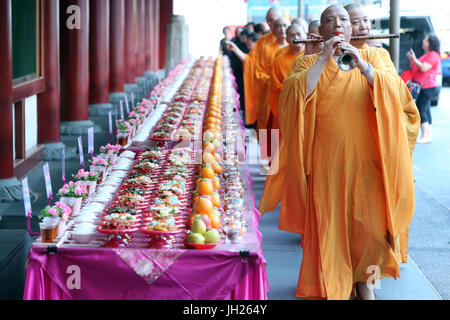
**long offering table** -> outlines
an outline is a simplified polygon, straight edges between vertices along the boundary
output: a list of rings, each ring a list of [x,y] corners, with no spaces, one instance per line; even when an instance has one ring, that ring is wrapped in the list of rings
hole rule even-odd
[[[157,235],[142,228],[144,218],[137,230],[120,236],[97,232],[94,239],[86,244],[77,243],[70,234],[76,219],[70,220],[66,233],[51,244],[41,242],[41,238],[37,239],[29,252],[24,300],[65,300],[69,299],[92,300],[132,300],[137,299],[178,300],[256,300],[267,299],[268,285],[264,258],[261,245],[261,235],[258,229],[260,213],[256,210],[251,178],[245,161],[244,130],[236,102],[235,83],[230,71],[228,59],[223,59],[223,90],[228,92],[230,98],[230,87],[233,92],[233,99],[223,103],[232,103],[228,117],[234,119],[238,125],[237,136],[233,138],[234,146],[229,146],[238,156],[241,161],[235,168],[234,174],[238,174],[244,191],[242,195],[243,204],[241,221],[245,221],[245,230],[238,242],[226,236],[223,227],[220,242],[208,249],[194,249],[186,244],[186,235],[192,231],[187,221],[193,210],[190,196],[183,200],[179,217],[182,221],[177,232]],[[151,141],[141,137],[148,137],[161,118],[168,102],[163,97],[150,116],[125,148],[129,162],[136,161],[142,157],[142,151],[157,145],[163,145],[168,151],[167,160],[171,152],[176,153],[181,144],[177,141]],[[155,186],[149,187],[148,200],[152,201],[163,171],[151,176]],[[170,90],[170,100],[177,97],[174,89],[179,88],[188,71],[183,70],[176,81],[177,86]],[[186,181],[186,194],[194,190],[195,176],[190,176]],[[93,201],[98,201],[102,191],[101,184],[97,193],[83,205],[87,206]],[[225,225],[225,209],[220,207],[222,227]],[[117,171],[125,168],[111,167],[110,172],[111,176]],[[224,189],[220,194],[223,206],[224,196]],[[115,202],[109,200],[105,210]],[[166,161],[163,168],[171,167]],[[104,183],[108,182],[107,176]]]

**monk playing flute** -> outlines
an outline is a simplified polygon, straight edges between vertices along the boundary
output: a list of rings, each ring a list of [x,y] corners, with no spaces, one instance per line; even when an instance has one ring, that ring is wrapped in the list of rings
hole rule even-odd
[[[281,201],[280,229],[302,234],[303,256],[296,293],[297,297],[312,299],[348,299],[355,291],[361,299],[374,299],[375,295],[368,282],[375,277],[399,277],[399,264],[402,259],[401,255],[400,236],[410,225],[414,211],[414,184],[412,156],[420,123],[420,118],[415,104],[405,84],[399,76],[386,50],[372,47],[360,51],[349,43],[352,30],[347,10],[337,5],[332,5],[322,13],[319,31],[324,41],[323,50],[319,53],[302,56],[289,77],[284,81],[279,103],[280,128],[283,135],[278,153],[274,160],[277,171],[269,173],[260,205],[260,212],[273,211]],[[335,63],[344,50],[353,54],[356,60],[356,67],[350,71],[342,71]]]

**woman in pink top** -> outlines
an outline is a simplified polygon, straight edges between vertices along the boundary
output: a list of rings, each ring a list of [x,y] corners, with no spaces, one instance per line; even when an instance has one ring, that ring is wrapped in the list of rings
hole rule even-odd
[[[421,90],[417,99],[416,104],[419,110],[421,118],[421,127],[422,137],[416,143],[432,143],[432,136],[431,127],[432,121],[430,109],[431,101],[432,97],[436,94],[437,86],[436,77],[440,69],[441,60],[440,55],[440,40],[434,35],[431,34],[426,36],[422,43],[422,47],[426,53],[417,59],[412,49],[407,54],[408,58],[409,58],[414,81],[421,84]]]

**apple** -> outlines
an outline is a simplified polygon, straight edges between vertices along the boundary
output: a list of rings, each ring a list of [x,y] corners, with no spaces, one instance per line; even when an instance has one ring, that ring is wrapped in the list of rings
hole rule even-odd
[[[204,238],[206,243],[219,243],[220,239],[220,235],[217,229],[211,229],[205,233]]]
[[[199,233],[202,234],[206,232],[207,228],[207,226],[201,217],[196,217],[193,222],[192,225],[191,231],[195,233]]]
[[[189,243],[204,244],[206,240],[205,241],[205,237],[202,234],[198,233],[190,232],[186,238],[186,241]]]

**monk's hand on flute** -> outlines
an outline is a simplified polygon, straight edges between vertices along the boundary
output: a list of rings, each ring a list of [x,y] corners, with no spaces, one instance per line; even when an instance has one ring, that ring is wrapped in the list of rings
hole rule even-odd
[[[344,40],[342,36],[335,36],[324,42],[322,52],[314,65],[308,70],[307,75],[307,98],[311,95],[315,89],[325,66],[328,60],[333,57],[338,46]]]
[[[318,53],[323,50],[323,42],[308,42],[310,43],[305,43],[305,52],[304,54],[306,55]],[[308,39],[322,39],[322,36],[319,35],[314,33],[308,33]]]
[[[368,62],[364,61],[361,57],[358,49],[347,42],[343,42],[339,44],[339,48],[344,51],[353,55],[354,55],[356,62],[356,66],[360,71],[363,76],[367,79],[371,87],[373,85],[374,73],[373,68]]]

